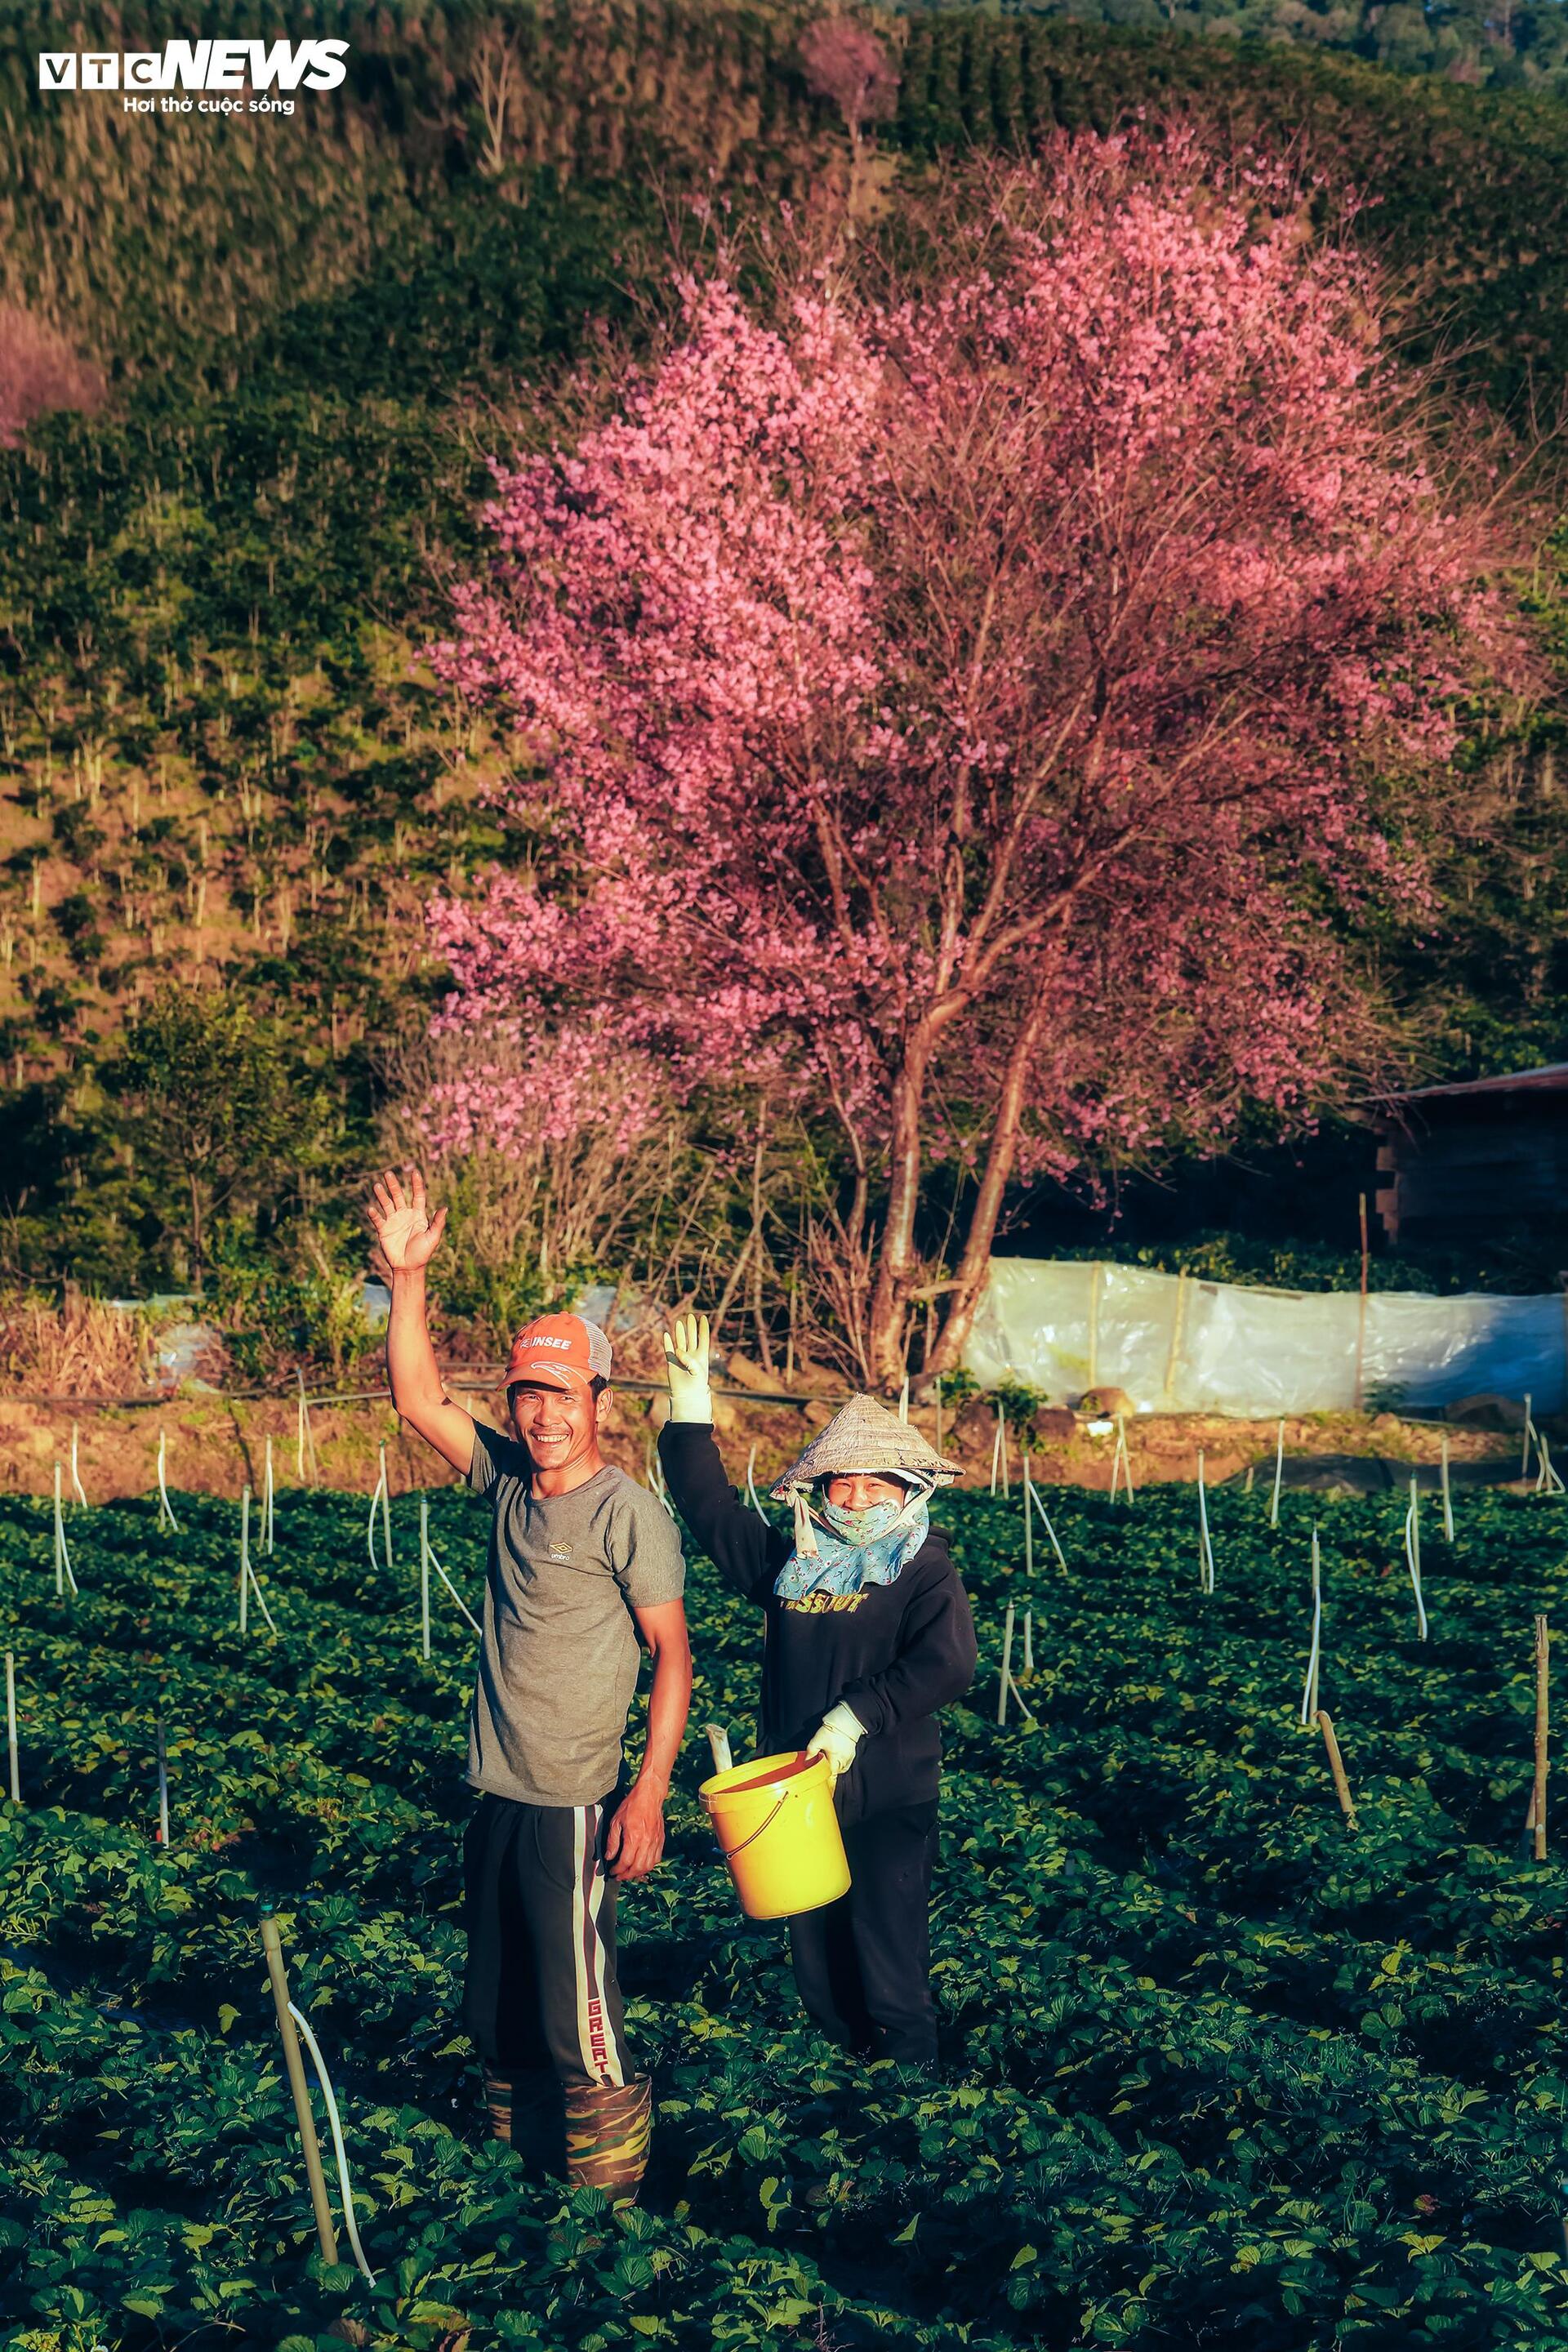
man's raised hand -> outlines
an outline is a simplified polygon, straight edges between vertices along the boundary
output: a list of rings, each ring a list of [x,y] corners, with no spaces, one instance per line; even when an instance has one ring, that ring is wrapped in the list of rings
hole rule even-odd
[[[710,1332],[707,1317],[679,1316],[664,1338],[672,1422],[711,1424],[713,1415],[710,1383]]]
[[[438,1246],[445,1229],[447,1212],[444,1206],[429,1215],[422,1173],[413,1171],[407,1193],[395,1171],[388,1170],[373,1183],[374,1201],[366,1212],[388,1268],[394,1273],[413,1271],[426,1266]]]

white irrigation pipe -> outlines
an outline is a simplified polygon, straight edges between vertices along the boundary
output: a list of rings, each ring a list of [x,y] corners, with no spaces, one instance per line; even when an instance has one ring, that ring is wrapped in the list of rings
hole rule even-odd
[[[1413,1475],[1410,1484],[1410,1500],[1405,1522],[1405,1539],[1407,1561],[1417,1611],[1419,1639],[1427,1640],[1427,1620],[1422,1591],[1418,1507],[1415,1478]]]
[[[5,1654],[9,1792],[11,1801],[16,1804],[20,1802],[17,1721],[14,1654],[8,1649]]]
[[[73,1595],[79,1595],[79,1589],[72,1569],[65,1530],[62,1500],[62,1476],[61,1466],[57,1459],[54,1478],[54,1559],[57,1596],[63,1598],[67,1581]]]
[[[482,1636],[482,1628],[475,1618],[432,1548],[428,1552],[429,1560],[474,1632]]]
[[[1067,1564],[1063,1551],[1037,1486],[1031,1484],[1030,1492],[1034,1503],[1038,1511],[1059,1563],[1065,1571]]]
[[[368,2284],[374,2284],[376,2274],[366,2261],[354,2214],[352,2185],[337,2103],[325,2062],[307,2017],[290,1999],[287,2005],[310,2053],[326,2104],[339,2177],[344,2222],[357,2264]]]
[[[1215,1591],[1215,1560],[1207,1517],[1204,1449],[1199,1448],[1197,1454],[1197,1492],[1199,1528],[1200,1570],[1200,1590],[1207,1595]]]
[[[79,1426],[73,1422],[71,1429],[70,1475],[77,1501],[85,1508],[88,1505],[88,1499],[79,1473]]]
[[[242,1492],[241,1529],[241,1555],[239,1579],[239,1630],[242,1635],[247,1632],[247,1591],[252,1591],[270,1631],[277,1636],[278,1629],[254,1571],[249,1554],[249,1533],[251,1490],[247,1485]]]
[[[382,1499],[382,1482],[384,1475],[384,1461],[383,1460],[382,1470],[372,1494],[366,1529],[367,1550],[373,1570],[379,1570],[381,1564],[377,1559],[375,1548],[375,1530],[377,1512]]]
[[[746,1488],[749,1504],[765,1522],[767,1516],[758,1494],[754,1480],[754,1469],[758,1444],[754,1441],[751,1447],[747,1464]]]
[[[1268,1525],[1272,1528],[1278,1528],[1279,1507],[1282,1480],[1284,1424],[1282,1417],[1278,1424],[1275,1474],[1270,1502]]]
[[[385,1444],[380,1445],[380,1484],[382,1499],[383,1525],[386,1567],[389,1574],[394,1572],[394,1566],[390,1514],[390,1490]]]
[[[1321,1561],[1317,1525],[1312,1528],[1311,1552],[1313,1610],[1311,1639],[1300,1713],[1300,1722],[1309,1727],[1318,1708],[1319,1677],[1321,1654]]]
[[[166,1528],[170,1531],[180,1532],[179,1526],[172,1508],[166,1485],[166,1433],[160,1428],[157,1464],[157,1477],[160,1504],[157,1526],[161,1532]]]

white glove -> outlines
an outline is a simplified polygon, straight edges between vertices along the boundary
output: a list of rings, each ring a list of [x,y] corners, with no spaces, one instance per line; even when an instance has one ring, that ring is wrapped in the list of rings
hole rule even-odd
[[[672,1423],[711,1424],[713,1417],[710,1381],[710,1329],[707,1317],[687,1316],[676,1318],[673,1334],[664,1334]]]
[[[829,1709],[807,1746],[807,1755],[823,1755],[828,1761],[834,1782],[852,1765],[859,1740],[865,1734],[865,1728],[846,1701],[841,1701]]]

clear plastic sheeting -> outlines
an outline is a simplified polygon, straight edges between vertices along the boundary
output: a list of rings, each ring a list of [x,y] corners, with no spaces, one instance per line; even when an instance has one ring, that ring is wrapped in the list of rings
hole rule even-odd
[[[1568,1293],[1524,1297],[1477,1293],[1444,1297],[1408,1293],[1310,1293],[1222,1284],[1102,1262],[994,1259],[964,1357],[965,1369],[987,1388],[1011,1380],[1062,1402],[1097,1386],[1121,1388],[1139,1411],[1204,1412],[1255,1418],[1287,1412],[1442,1405],[1480,1392],[1531,1398],[1537,1412],[1555,1412],[1568,1405]]]

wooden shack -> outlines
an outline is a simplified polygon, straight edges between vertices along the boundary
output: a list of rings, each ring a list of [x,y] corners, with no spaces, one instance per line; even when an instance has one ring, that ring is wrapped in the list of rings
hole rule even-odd
[[[1363,1106],[1378,1136],[1376,1209],[1390,1244],[1408,1248],[1430,1244],[1470,1244],[1508,1234],[1568,1235],[1568,1061],[1499,1076],[1430,1086],[1378,1098]]]

